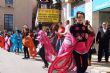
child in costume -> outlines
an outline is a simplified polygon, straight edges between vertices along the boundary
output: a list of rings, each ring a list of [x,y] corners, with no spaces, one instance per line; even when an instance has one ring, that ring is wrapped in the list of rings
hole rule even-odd
[[[24,58],[22,59],[26,59],[31,57],[30,56],[33,58],[35,58],[37,54],[37,52],[34,44],[32,39],[29,35],[29,29],[28,28],[24,28],[23,31],[24,36],[23,34],[23,40],[22,40],[24,48]]]
[[[52,62],[53,60],[52,61],[52,56],[56,56],[56,54],[55,50],[52,45],[48,37],[42,29],[42,24],[40,24],[39,27],[38,37],[37,38],[39,42],[42,46],[42,48],[40,48],[39,53],[39,54],[44,62],[44,64],[45,64],[43,68],[48,68],[48,64],[49,66],[48,62]]]
[[[5,40],[3,35],[1,31],[0,34],[0,48],[4,48],[5,46]]]
[[[56,58],[56,59],[51,65],[49,69],[49,73],[53,73],[55,71],[58,73],[66,73],[75,68],[76,65],[77,69],[77,73],[85,73],[86,70],[88,65],[88,54],[87,54],[93,42],[94,38],[94,32],[91,26],[86,27],[86,26],[82,24],[82,20],[84,15],[83,13],[77,13],[77,15],[79,19],[77,19],[77,21],[81,21],[81,23],[74,24],[74,25],[70,27],[70,32],[66,34],[68,35],[65,36],[64,42],[62,44],[61,48],[59,52],[59,54]],[[86,28],[88,29],[86,33]],[[89,30],[89,34],[88,32]]]
[[[6,33],[5,36],[5,48],[3,48],[7,51],[9,51],[11,46],[10,37],[8,33]]]

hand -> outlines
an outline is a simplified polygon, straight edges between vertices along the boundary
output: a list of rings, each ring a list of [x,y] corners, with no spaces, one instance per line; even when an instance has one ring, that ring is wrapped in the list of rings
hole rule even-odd
[[[57,30],[56,32],[55,30],[55,34],[58,34]]]
[[[88,29],[90,32],[94,32],[94,30],[91,25],[88,25]]]

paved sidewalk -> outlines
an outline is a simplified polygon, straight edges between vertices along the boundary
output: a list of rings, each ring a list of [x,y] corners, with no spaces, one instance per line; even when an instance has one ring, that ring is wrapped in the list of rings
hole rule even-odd
[[[109,72],[110,73],[110,59],[109,57],[109,62],[108,63],[106,62],[105,61],[103,57],[102,62],[97,62],[97,55],[93,55],[92,58],[92,65],[90,66],[89,67],[87,71],[87,72],[92,73],[105,73]]]
[[[31,59],[25,60],[21,59],[23,58],[23,55],[22,54],[18,55],[17,55],[13,53],[9,53],[1,49],[0,50],[0,73],[48,73],[48,69],[44,69],[42,68],[43,64],[43,63],[40,57],[36,57],[36,60]],[[88,67],[87,72],[88,73],[105,73],[110,72],[110,62],[107,63],[104,61],[104,57],[102,61],[103,62],[98,63],[100,62],[97,62],[97,56],[95,55],[93,55],[92,60],[92,65]],[[76,73],[74,72],[69,72],[72,73]],[[110,57],[109,60],[110,61]]]
[[[0,73],[49,73],[47,72],[48,70],[49,69],[44,69],[42,68],[43,64],[43,63],[40,58],[41,57],[37,57],[36,60],[32,59],[25,59],[25,60],[21,58],[23,58],[23,54],[17,55],[14,53],[9,53],[1,49],[0,50]]]

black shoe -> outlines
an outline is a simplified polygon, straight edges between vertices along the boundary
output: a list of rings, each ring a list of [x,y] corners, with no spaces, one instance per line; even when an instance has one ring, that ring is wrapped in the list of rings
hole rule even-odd
[[[21,59],[28,59],[25,57],[23,58]]]
[[[46,67],[48,67],[50,65],[47,63]]]
[[[106,62],[109,62],[107,59]]]
[[[48,66],[44,66],[41,68],[48,68]]]
[[[25,57],[28,59],[30,59],[30,57]]]
[[[44,64],[43,68],[48,68],[48,66],[49,64],[45,65]]]
[[[101,62],[101,60],[98,60],[98,62]]]

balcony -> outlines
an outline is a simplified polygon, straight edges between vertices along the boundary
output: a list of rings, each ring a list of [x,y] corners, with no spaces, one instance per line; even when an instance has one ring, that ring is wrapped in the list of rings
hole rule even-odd
[[[5,4],[5,6],[9,8],[13,8],[13,4]]]

